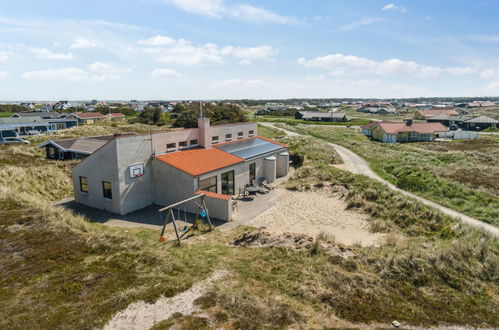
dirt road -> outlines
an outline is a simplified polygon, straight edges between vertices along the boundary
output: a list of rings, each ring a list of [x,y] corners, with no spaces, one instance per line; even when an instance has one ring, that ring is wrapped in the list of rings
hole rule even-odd
[[[401,189],[377,175],[369,166],[369,164],[362,158],[348,149],[333,143],[325,142],[334,147],[343,160],[346,169],[347,169],[353,173],[365,175],[378,181],[386,185],[392,189],[417,200],[424,204],[437,209],[446,214],[456,218],[470,225],[484,230],[491,233],[499,238],[499,228],[463,214],[423,198],[414,194]],[[274,126],[274,124],[260,122],[259,124],[272,128],[279,129],[283,131],[290,136],[302,136],[300,134]]]

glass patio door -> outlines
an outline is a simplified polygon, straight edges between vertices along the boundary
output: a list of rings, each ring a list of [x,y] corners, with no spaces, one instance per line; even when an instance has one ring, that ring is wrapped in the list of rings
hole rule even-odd
[[[230,172],[222,173],[221,177],[222,181],[222,194],[227,195],[234,195],[234,184],[235,186],[234,177],[234,171],[228,171]]]

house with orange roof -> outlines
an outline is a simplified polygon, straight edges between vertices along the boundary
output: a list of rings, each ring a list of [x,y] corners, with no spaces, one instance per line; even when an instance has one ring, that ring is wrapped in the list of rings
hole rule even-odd
[[[98,112],[89,112],[85,113],[81,112],[76,112],[67,116],[66,118],[73,118],[77,119],[79,124],[94,124],[92,123],[98,122],[105,119],[106,117],[102,114]]]
[[[124,114],[120,113],[109,113],[104,116],[106,120],[111,121],[124,121],[126,117]]]
[[[206,193],[206,201],[211,217],[229,221],[231,216],[230,198],[242,189],[258,180],[265,180],[272,182],[288,173],[289,157],[287,145],[256,135],[257,123],[251,122],[217,125],[211,125],[208,118],[198,118],[198,128],[180,129],[141,135],[117,135],[74,167],[72,173],[75,201],[81,204],[123,215],[143,208],[153,204],[165,206],[187,199],[198,193]],[[198,207],[193,203],[186,203],[186,211],[195,213]]]
[[[414,122],[410,119],[405,122],[389,122],[385,121],[376,123],[364,129],[370,129],[372,138],[386,143],[407,142],[432,141],[441,134],[444,135],[449,131],[449,128],[437,122]]]

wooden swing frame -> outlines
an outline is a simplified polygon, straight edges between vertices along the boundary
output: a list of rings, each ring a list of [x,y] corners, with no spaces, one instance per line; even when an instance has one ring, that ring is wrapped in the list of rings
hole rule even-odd
[[[191,230],[198,227],[199,214],[201,210],[205,211],[206,216],[210,229],[210,231],[214,229],[210,219],[208,209],[205,202],[205,194],[200,194],[162,208],[157,211],[160,213],[160,221],[163,220],[163,226],[161,232],[159,242],[165,242],[164,233],[170,217],[171,217],[177,240],[177,244],[180,245],[182,238]],[[191,201],[193,201],[198,207],[193,225],[180,235],[179,234],[176,222],[176,220],[182,220],[180,219],[176,219],[173,210],[174,206],[175,207]],[[201,199],[198,203],[197,199]],[[166,213],[165,217],[163,213]]]

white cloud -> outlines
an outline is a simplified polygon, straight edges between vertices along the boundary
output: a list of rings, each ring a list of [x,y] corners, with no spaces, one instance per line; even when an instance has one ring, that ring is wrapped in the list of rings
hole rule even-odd
[[[34,80],[55,80],[73,82],[103,82],[113,80],[117,80],[121,77],[117,74],[103,73],[94,74],[87,71],[79,68],[70,67],[68,68],[49,69],[33,71],[26,72],[21,75],[23,79]]]
[[[494,78],[496,74],[496,70],[494,69],[486,69],[481,72],[480,76],[485,79],[490,79]]]
[[[228,46],[221,49],[221,55],[231,55],[237,58],[246,59],[266,59],[275,55],[276,51],[270,46],[262,45],[263,46],[249,47],[238,47]]]
[[[380,18],[366,18],[361,20],[355,21],[346,25],[342,26],[340,29],[344,31],[349,31],[354,30],[360,27],[372,24],[373,23],[380,22],[383,20]]]
[[[0,71],[0,79],[6,78],[8,75],[9,74],[5,71]]]
[[[486,87],[485,85],[484,91],[488,92],[492,92],[495,95],[497,95],[499,90],[499,81],[491,81]]]
[[[163,77],[181,77],[181,74],[176,71],[172,69],[166,68],[156,68],[158,69],[154,69],[151,73],[152,76],[156,78]]]
[[[381,62],[353,55],[347,55],[336,53],[311,59],[299,58],[297,63],[307,68],[313,68],[327,70],[333,75],[342,76],[342,75],[361,74],[389,75],[402,72],[413,76],[422,77],[429,77],[436,76],[444,72],[452,74],[467,74],[475,71],[467,67],[460,67],[442,68],[434,66],[429,66],[417,63],[413,61],[405,61],[395,58],[382,61]]]
[[[142,45],[153,46],[164,46],[172,44],[174,41],[173,39],[165,36],[160,35],[156,35],[156,36],[143,40],[139,40],[138,43]]]
[[[4,51],[0,51],[0,62],[7,61],[9,57],[9,53],[8,53]]]
[[[116,75],[128,73],[132,71],[132,69],[128,67],[121,67],[113,65],[113,64],[101,62],[96,62],[92,64],[87,67],[92,71],[97,73],[108,74],[114,74]]]
[[[183,65],[190,66],[194,66],[204,64],[219,64],[224,63],[224,58],[230,56],[234,58],[241,59],[242,64],[249,64],[248,60],[257,60],[268,59],[277,53],[271,46],[263,45],[252,47],[238,47],[232,46],[220,47],[211,43],[207,43],[199,46],[193,45],[190,41],[182,39],[174,39],[164,36],[159,35],[149,39],[139,40],[138,43],[142,45],[155,46],[158,47],[144,47],[142,51],[153,56],[155,60],[162,63]]]
[[[407,12],[407,9],[403,6],[396,5],[392,3],[390,3],[381,8],[384,11],[393,11],[398,10],[402,12]]]
[[[54,60],[68,60],[73,58],[72,53],[55,53],[45,48],[31,48],[30,51],[38,57],[40,58]]]
[[[249,66],[253,65],[253,62],[252,61],[248,59],[243,59],[245,60],[242,60],[238,63],[241,65]]]
[[[210,86],[211,88],[234,87],[265,87],[264,81],[260,80],[252,80],[230,79],[226,79],[228,80],[217,81],[211,84]]]
[[[89,48],[96,47],[97,45],[96,43],[85,38],[76,38],[73,42],[70,47],[72,49]]]
[[[244,21],[259,23],[297,24],[301,24],[301,21],[294,17],[280,15],[269,10],[247,4],[240,4],[228,5],[222,0],[162,0],[162,2],[172,5],[184,11],[215,18],[230,17]]]

